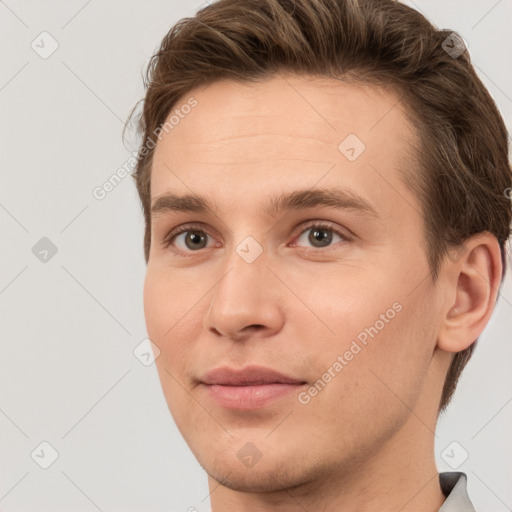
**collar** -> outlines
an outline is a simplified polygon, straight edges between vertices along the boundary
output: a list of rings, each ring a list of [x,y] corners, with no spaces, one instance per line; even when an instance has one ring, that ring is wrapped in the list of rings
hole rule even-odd
[[[439,480],[442,492],[446,497],[445,501],[438,512],[476,512],[467,492],[467,477],[465,473],[461,472],[444,472],[439,474]]]

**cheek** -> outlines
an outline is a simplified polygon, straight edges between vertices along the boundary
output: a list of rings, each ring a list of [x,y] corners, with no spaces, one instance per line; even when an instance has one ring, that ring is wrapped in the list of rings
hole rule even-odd
[[[192,405],[191,395],[183,389],[189,387],[187,369],[190,364],[190,356],[193,345],[193,338],[194,334],[190,332],[190,327],[192,308],[198,301],[198,290],[175,279],[171,279],[168,272],[158,271],[154,268],[148,267],[145,278],[143,295],[146,326],[148,335],[152,342],[156,344],[160,350],[160,354],[155,362],[164,395],[170,411],[179,429]]]
[[[378,407],[381,400],[389,405],[400,400],[412,405],[421,390],[435,345],[435,322],[430,306],[433,298],[418,290],[412,294],[409,281],[396,275],[373,273],[371,279],[355,269],[342,278],[341,273],[329,280],[328,293],[311,293],[303,299],[323,322],[307,323],[311,327],[302,329],[302,335],[309,347],[316,346],[311,356],[318,379],[330,370],[340,378],[334,378],[325,397],[336,393],[328,398],[336,401],[338,396],[346,396],[353,392],[359,396],[359,403],[374,403]],[[327,285],[323,278],[319,280],[317,274],[316,289]],[[327,336],[318,336],[318,327],[327,333],[326,324],[331,332]],[[297,316],[296,321],[306,327],[304,316]]]
[[[361,352],[361,369],[367,376],[368,391],[376,398],[374,405],[377,407],[385,405],[406,411],[405,403],[410,409],[414,408],[425,384],[436,340],[434,322],[429,307],[424,305],[429,301],[427,297],[414,297],[403,294],[398,301],[392,303],[398,308],[392,313],[385,303],[381,311],[374,311],[375,315],[371,327],[366,326],[362,333],[368,334],[367,344]]]
[[[169,317],[165,312],[172,312],[172,306],[166,303],[167,287],[165,279],[159,279],[157,273],[148,268],[145,279],[144,284],[143,296],[145,320],[148,334],[151,340],[161,348],[160,342],[164,332],[165,327],[169,328]]]
[[[362,345],[373,338],[388,330],[389,326],[399,318],[401,306],[399,301],[400,295],[389,282],[389,278],[376,272],[369,276],[365,273],[365,269],[347,266],[343,268],[338,267],[331,272],[321,272],[313,273],[301,272],[295,276],[289,276],[290,288],[297,291],[297,295],[302,299],[303,304],[297,304],[297,308],[289,311],[291,323],[303,324],[308,320],[308,324],[315,326],[328,336],[321,337],[309,333],[310,341],[323,343],[327,349],[340,350],[348,347],[352,341],[358,337]],[[304,304],[307,304],[309,311],[305,310]]]
[[[160,356],[155,360],[160,373],[164,368],[174,374],[185,366],[185,358],[191,344],[182,341],[191,339],[188,329],[192,318],[193,308],[199,297],[197,287],[189,286],[176,279],[169,278],[169,272],[161,272],[154,268],[148,268],[145,279],[143,296],[145,320],[148,335],[152,342],[156,344],[160,350]],[[179,344],[174,340],[180,340]]]
[[[198,302],[205,292],[201,292],[200,282],[196,279],[193,281],[169,269],[160,268],[160,265],[155,264],[147,268],[144,284],[143,296],[144,306],[144,311],[148,333],[157,339],[161,340],[173,337],[175,331],[179,330],[182,324],[190,314],[194,305],[199,306]]]

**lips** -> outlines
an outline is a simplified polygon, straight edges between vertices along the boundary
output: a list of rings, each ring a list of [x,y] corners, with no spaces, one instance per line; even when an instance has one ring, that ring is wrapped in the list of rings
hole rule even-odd
[[[289,397],[301,387],[305,382],[272,369],[253,365],[240,370],[233,369],[226,367],[217,368],[209,371],[200,379],[202,388],[209,398],[222,407],[229,409],[253,409],[260,408],[282,398]]]
[[[305,382],[299,379],[294,378],[269,368],[252,365],[240,370],[237,370],[226,367],[217,368],[209,371],[200,379],[202,383],[211,385],[213,384],[229,386],[237,386],[260,385],[277,383],[280,384],[304,384]]]

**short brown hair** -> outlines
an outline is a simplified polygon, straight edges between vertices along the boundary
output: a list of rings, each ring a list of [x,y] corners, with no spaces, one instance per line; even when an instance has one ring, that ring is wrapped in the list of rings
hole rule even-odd
[[[420,140],[415,155],[420,165],[418,170],[404,175],[404,179],[420,199],[424,220],[426,246],[432,280],[436,281],[440,266],[449,249],[463,247],[464,240],[477,233],[487,231],[494,235],[500,243],[504,277],[506,266],[505,244],[510,234],[512,177],[508,156],[508,134],[496,105],[470,63],[469,55],[460,44],[461,39],[451,30],[439,30],[417,11],[394,0],[220,0],[175,24],[165,36],[157,53],[151,59],[145,77],[146,93],[138,129],[143,135],[134,177],[145,217],[144,254],[148,262],[151,240],[150,190],[154,135],[160,133],[168,115],[178,100],[195,88],[222,79],[230,79],[241,82],[264,80],[281,71],[360,81],[392,88],[407,105],[406,113],[416,128]],[[466,349],[456,354],[446,377],[439,410],[444,410],[451,399],[461,372],[468,361],[476,341]],[[447,51],[458,44],[460,56]]]

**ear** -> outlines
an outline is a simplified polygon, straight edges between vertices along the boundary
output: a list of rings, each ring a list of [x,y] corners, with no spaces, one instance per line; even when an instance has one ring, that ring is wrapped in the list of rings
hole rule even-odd
[[[440,349],[450,352],[460,352],[470,346],[480,335],[487,324],[494,309],[498,294],[502,276],[502,263],[499,243],[495,236],[488,232],[484,232],[473,236],[466,240],[463,245],[447,256],[443,270],[445,275],[443,280],[446,290],[437,345]]]

